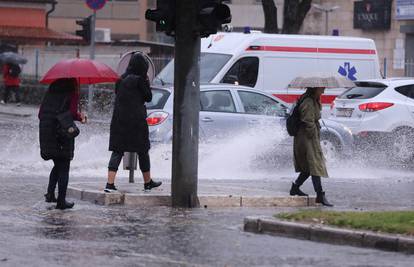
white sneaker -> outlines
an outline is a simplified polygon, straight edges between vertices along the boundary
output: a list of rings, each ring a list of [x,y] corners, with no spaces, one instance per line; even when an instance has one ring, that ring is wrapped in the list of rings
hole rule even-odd
[[[15,106],[20,107],[21,106],[21,102],[19,102],[15,104],[17,105]]]
[[[5,103],[3,99],[2,101],[1,99],[0,104],[3,104],[4,106]]]

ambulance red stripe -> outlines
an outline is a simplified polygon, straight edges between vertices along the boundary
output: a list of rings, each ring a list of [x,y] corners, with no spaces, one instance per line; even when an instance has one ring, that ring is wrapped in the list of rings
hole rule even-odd
[[[372,55],[376,54],[376,51],[371,49],[355,49],[333,48],[321,48],[303,47],[299,47],[277,46],[250,46],[245,50],[248,51],[262,51],[285,52],[294,52],[317,53],[326,53],[349,54],[367,54]]]

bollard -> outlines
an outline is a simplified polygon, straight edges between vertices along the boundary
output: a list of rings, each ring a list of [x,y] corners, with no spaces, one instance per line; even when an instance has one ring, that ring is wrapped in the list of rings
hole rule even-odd
[[[125,170],[129,170],[129,183],[134,183],[134,170],[138,169],[137,168],[137,153],[133,152],[125,152],[123,158],[123,169]]]

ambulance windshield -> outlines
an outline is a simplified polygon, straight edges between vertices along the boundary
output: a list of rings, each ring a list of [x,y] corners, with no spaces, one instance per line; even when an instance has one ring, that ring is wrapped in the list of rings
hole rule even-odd
[[[224,54],[210,53],[200,53],[200,83],[207,83],[211,81],[229,60],[231,57],[231,55]],[[156,85],[170,85],[174,83],[174,59],[168,63],[156,77],[152,82]]]

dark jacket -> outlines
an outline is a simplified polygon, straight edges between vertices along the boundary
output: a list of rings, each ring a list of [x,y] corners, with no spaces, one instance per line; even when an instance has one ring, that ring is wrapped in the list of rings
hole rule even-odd
[[[116,96],[113,114],[111,122],[110,131],[109,150],[120,152],[146,152],[150,149],[149,132],[146,119],[147,115],[145,103],[152,101],[152,94],[147,76],[148,64],[143,56],[138,53],[132,56],[126,71],[116,85]]]
[[[294,163],[296,172],[306,172],[313,176],[329,177],[327,171],[325,164],[325,160],[320,143],[320,128],[319,121],[321,117],[321,103],[311,95],[306,94],[301,97],[305,99],[303,100],[299,107],[301,121],[302,123],[297,134],[294,138]]]
[[[39,136],[41,156],[44,160],[57,159],[67,159],[72,160],[74,155],[74,138],[67,138],[58,133],[58,123],[56,117],[57,114],[70,110],[74,97],[73,97],[75,88],[70,83],[68,84],[67,79],[62,79],[51,84],[43,99],[39,112]],[[75,115],[73,119],[77,119]]]

